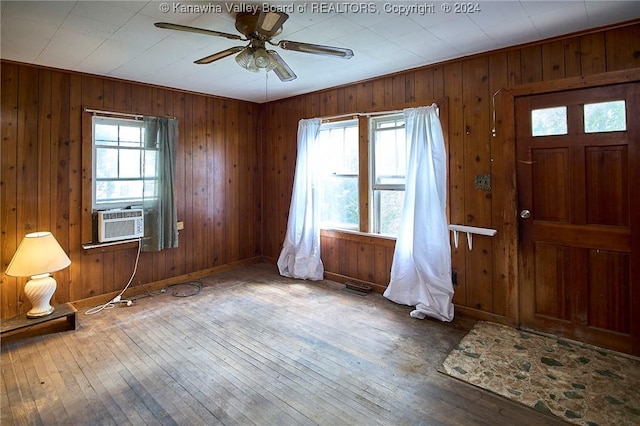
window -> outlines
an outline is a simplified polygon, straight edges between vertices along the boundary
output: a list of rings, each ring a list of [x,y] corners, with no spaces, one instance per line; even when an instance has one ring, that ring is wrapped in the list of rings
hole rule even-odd
[[[149,190],[149,185],[155,185],[155,163],[157,152],[156,146],[145,148],[143,125],[142,121],[93,116],[92,121],[93,149],[92,162],[92,206],[94,210],[100,210],[125,207],[142,202],[144,189]]]
[[[373,196],[372,216],[373,232],[382,234],[397,235],[399,229],[404,197],[407,162],[407,148],[406,144],[404,118],[401,114],[370,119],[370,135],[372,140],[371,185]]]
[[[533,137],[556,135],[565,135],[569,134],[568,115],[574,118],[571,122],[575,128],[571,129],[571,133],[598,133],[622,131],[626,131],[626,107],[624,99],[603,102],[579,104],[535,109],[531,110],[531,133]],[[582,121],[582,128],[577,128],[580,124],[579,117]]]
[[[561,107],[556,107],[540,109],[535,109],[531,111],[532,136],[539,136],[562,135],[567,134],[567,106],[559,106]]]
[[[323,227],[356,230],[394,236],[398,234],[404,198],[407,155],[403,113],[368,119],[364,118],[323,124],[319,132],[319,149],[318,162],[320,170],[320,198],[321,222]],[[369,163],[363,164],[359,161],[360,141],[369,141]],[[365,129],[369,132],[368,137],[359,138],[359,129]],[[370,202],[361,203],[360,194],[368,194]],[[369,120],[368,126],[359,126],[359,120]],[[359,209],[369,209],[365,213]],[[362,189],[360,185],[369,185]]]
[[[351,120],[335,123],[322,124],[319,134],[319,155],[320,179],[321,183],[320,200],[321,221],[324,226],[359,230],[359,192],[358,179],[359,175],[358,140],[358,120]]]
[[[584,133],[590,133],[620,131],[625,131],[626,127],[625,100],[614,101],[588,104],[584,104]]]

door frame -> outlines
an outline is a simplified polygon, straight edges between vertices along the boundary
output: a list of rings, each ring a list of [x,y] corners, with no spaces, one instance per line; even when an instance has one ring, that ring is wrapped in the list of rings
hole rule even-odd
[[[513,182],[509,195],[508,209],[503,213],[505,238],[508,242],[505,250],[510,259],[511,266],[506,291],[506,322],[511,325],[517,327],[521,326],[519,289],[521,285],[521,275],[524,259],[522,253],[520,241],[520,222],[518,216],[518,199],[516,175],[517,158],[516,153],[516,135],[515,98],[524,96],[551,93],[575,89],[586,88],[636,82],[640,82],[640,68],[595,74],[587,76],[571,77],[557,80],[523,84],[498,90],[493,96],[494,108],[494,137],[498,145],[506,148],[502,151],[511,158],[505,162],[504,176],[506,181]],[[640,238],[635,241],[631,241],[631,252],[640,253]],[[632,271],[632,276],[640,276],[640,262],[631,265]],[[640,313],[640,300],[632,300],[632,310]],[[637,204],[634,208],[640,207],[640,196],[630,201]],[[629,182],[630,186],[640,188],[640,179],[636,182]],[[639,348],[640,342],[633,340],[632,345]],[[629,148],[640,151],[640,147],[634,146]],[[636,140],[640,140],[640,135],[632,135]],[[637,152],[636,159],[640,156]]]

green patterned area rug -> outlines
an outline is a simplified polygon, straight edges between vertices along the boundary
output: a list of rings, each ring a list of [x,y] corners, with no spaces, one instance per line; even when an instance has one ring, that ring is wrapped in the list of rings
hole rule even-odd
[[[640,359],[606,350],[579,344],[575,342],[520,331],[510,327],[487,322],[479,322],[448,356],[443,365],[444,373],[539,410],[551,413],[573,423],[590,426],[601,425],[640,425]]]

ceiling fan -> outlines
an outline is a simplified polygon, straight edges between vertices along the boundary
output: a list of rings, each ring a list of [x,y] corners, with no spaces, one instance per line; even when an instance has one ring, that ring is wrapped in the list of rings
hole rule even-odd
[[[257,72],[261,69],[274,72],[282,82],[295,80],[297,76],[277,52],[266,48],[266,43],[288,50],[314,54],[332,56],[345,59],[353,58],[353,53],[351,49],[283,40],[276,43],[270,40],[282,31],[283,25],[289,16],[285,13],[277,11],[258,11],[254,13],[246,12],[240,13],[236,16],[235,27],[244,36],[182,25],[163,22],[155,23],[155,27],[222,37],[233,40],[248,41],[249,43],[243,46],[235,46],[205,57],[195,61],[196,64],[208,64],[237,53],[235,59],[238,64],[249,71]]]

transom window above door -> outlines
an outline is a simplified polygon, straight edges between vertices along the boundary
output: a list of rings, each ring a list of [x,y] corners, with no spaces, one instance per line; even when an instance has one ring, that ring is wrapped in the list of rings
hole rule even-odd
[[[579,133],[600,133],[622,131],[626,131],[626,105],[624,100],[614,100],[602,102],[590,103],[575,105],[564,105],[533,109],[531,111],[531,136],[538,137],[561,135],[566,135],[570,132],[569,117],[569,108],[576,110],[583,117],[579,124],[583,127],[572,131]]]

